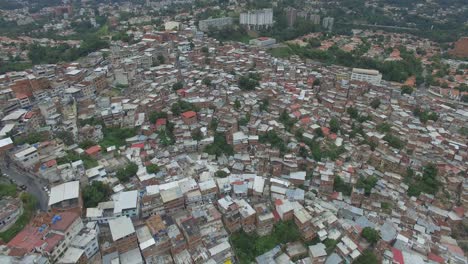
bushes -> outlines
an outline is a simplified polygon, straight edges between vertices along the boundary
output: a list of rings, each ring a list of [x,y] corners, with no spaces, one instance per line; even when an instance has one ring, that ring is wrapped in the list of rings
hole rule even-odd
[[[103,140],[98,144],[105,148],[112,146],[117,146],[117,147],[126,145],[126,141],[125,140],[134,136],[137,135],[137,130],[134,128],[104,128],[103,131],[103,136],[104,134]]]
[[[92,184],[87,186],[83,188],[82,192],[83,200],[85,208],[94,207],[96,207],[100,202],[107,201],[109,197],[112,193],[112,189],[106,184],[100,181],[93,181]]]
[[[334,190],[338,192],[342,192],[344,195],[349,196],[351,195],[352,189],[351,185],[349,183],[345,183],[341,178],[340,176],[336,176],[334,180]]]
[[[436,165],[432,164],[428,164],[427,166],[423,167],[423,174],[421,178],[417,178],[413,177],[411,179],[407,179],[410,181],[409,187],[407,193],[410,196],[419,196],[423,192],[429,194],[435,195],[439,189],[440,183],[437,178],[438,171]]]
[[[403,148],[405,143],[399,138],[398,137],[393,135],[389,133],[382,138],[390,145],[390,146],[398,149],[402,149]]]
[[[23,213],[17,220],[9,229],[5,231],[0,233],[0,237],[4,242],[8,242],[20,232],[29,222],[33,215],[37,205],[37,201],[35,197],[28,193],[23,192],[20,196],[23,203],[23,209],[24,209]]]
[[[301,239],[301,235],[293,221],[289,221],[287,222],[280,222],[275,225],[273,232],[269,235],[261,237],[254,234],[252,235],[247,234],[243,231],[235,233],[231,237],[231,242],[235,250],[236,255],[239,259],[240,263],[250,263],[255,261],[255,257],[259,256],[272,249],[277,245],[297,241]]]
[[[173,104],[172,103],[171,110],[173,113],[174,114],[178,116],[179,115],[187,111],[193,111],[197,112],[199,111],[198,107],[197,107],[193,104],[185,101],[179,100],[179,101]]]
[[[362,232],[361,235],[363,237],[370,243],[373,244],[377,243],[380,239],[380,235],[378,231],[370,227],[365,227]]]
[[[290,117],[288,113],[287,113],[285,109],[281,114],[279,118],[279,122],[283,124],[286,130],[290,132],[292,128],[297,121],[297,119],[293,118]]]
[[[214,142],[211,144],[205,147],[204,152],[205,152],[211,155],[215,155],[218,157],[224,154],[228,155],[229,156],[233,155],[234,153],[233,147],[229,144],[227,142],[224,134],[222,133],[216,133],[214,137]]]
[[[126,166],[127,167],[122,168],[117,171],[116,176],[121,182],[128,182],[132,176],[136,175],[136,174],[138,171],[138,165],[134,164],[136,163],[131,163]]]
[[[372,176],[365,178],[364,177],[360,177],[357,182],[356,187],[361,188],[363,188],[365,191],[365,195],[368,196],[370,195],[372,189],[376,184],[378,180],[376,177]]]
[[[147,173],[158,173],[160,170],[159,166],[155,164],[151,164],[146,167]]]
[[[257,74],[253,73],[249,73],[249,74],[245,76],[241,76],[238,81],[239,88],[242,90],[254,90],[256,86],[260,85],[259,84],[259,80],[261,79],[261,76]]]
[[[14,197],[16,194],[16,186],[13,184],[0,184],[0,198],[6,197],[9,196]]]
[[[280,137],[278,135],[275,130],[271,130],[266,133],[262,135],[259,136],[259,142],[264,144],[268,143],[272,145],[273,148],[279,149],[281,153],[282,153],[286,152],[287,148],[287,147],[283,139]]]

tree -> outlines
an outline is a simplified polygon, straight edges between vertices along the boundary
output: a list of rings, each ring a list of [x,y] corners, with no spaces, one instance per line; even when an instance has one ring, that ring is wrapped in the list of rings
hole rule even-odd
[[[59,131],[58,133],[57,131],[56,137],[60,139],[65,143],[63,144],[70,146],[68,145],[73,145],[75,143],[73,135],[73,133],[68,131]]]
[[[376,109],[380,106],[381,102],[379,98],[375,98],[371,101],[370,106],[375,109]]]
[[[237,111],[238,110],[241,108],[241,104],[239,100],[238,99],[237,97],[234,103],[234,107]]]
[[[160,55],[157,56],[157,58],[160,64],[164,64],[165,62],[165,57],[164,56],[160,54]]]
[[[154,173],[158,173],[160,170],[159,166],[155,164],[151,164],[147,166],[146,167],[147,173],[151,173],[150,174]]]
[[[461,97],[461,101],[467,103],[468,103],[468,95],[464,95]]]
[[[150,113],[148,118],[151,123],[154,124],[155,124],[157,120],[162,118],[166,118],[168,117],[167,113],[161,112],[157,112],[155,111]]]
[[[324,134],[321,128],[319,127],[314,130],[314,134],[318,137],[324,137]]]
[[[83,188],[82,193],[85,208],[94,207],[96,207],[100,202],[107,201],[110,196],[112,193],[112,189],[106,184],[100,181],[93,181],[92,184],[87,186]]]
[[[238,83],[240,89],[243,90],[253,90],[259,85],[260,75],[252,73],[247,74],[249,75],[242,76],[239,78]]]
[[[192,130],[191,135],[193,140],[198,141],[202,140],[203,138],[203,134],[200,129],[201,128],[197,128],[197,129]]]
[[[204,152],[208,153],[210,155],[215,155],[218,157],[224,154],[231,156],[234,154],[234,150],[232,146],[231,145],[227,143],[224,133],[215,133],[214,139],[214,143],[210,144],[205,147]]]
[[[379,261],[374,253],[371,252],[373,251],[367,250],[352,262],[354,264],[378,264],[379,262]]]
[[[342,192],[344,195],[349,196],[350,196],[352,191],[352,187],[347,183],[346,183],[342,180],[340,176],[336,176],[334,180],[334,190],[338,192]]]
[[[131,163],[126,166],[127,167],[122,168],[117,171],[116,176],[121,182],[128,182],[132,176],[136,175],[136,174],[138,170],[138,165],[134,163]]]
[[[207,86],[211,86],[211,79],[207,77],[203,79],[202,82],[203,84]]]
[[[259,109],[262,112],[267,112],[269,107],[269,100],[268,98],[264,98],[264,100],[263,98],[260,104]]]
[[[208,47],[205,46],[201,48],[201,51],[204,53],[209,53],[209,51]]]
[[[216,118],[212,118],[212,119],[209,124],[208,127],[211,131],[216,131],[218,126],[218,120]]]
[[[347,110],[347,112],[350,116],[351,118],[356,119],[359,117],[359,113],[357,109],[353,107],[349,107]]]
[[[409,186],[407,193],[410,196],[419,196],[423,192],[429,194],[435,195],[439,189],[440,183],[437,178],[438,170],[435,164],[429,164],[425,166],[424,165],[423,170],[422,177],[419,178],[413,177]]]
[[[413,88],[407,85],[405,85],[401,87],[401,95],[407,94],[411,95],[413,92]]]
[[[330,129],[331,132],[336,133],[339,131],[340,127],[339,120],[335,118],[332,118],[329,123]]]
[[[228,176],[229,174],[223,170],[219,170],[215,172],[215,177],[220,178],[224,178]]]
[[[362,188],[365,190],[365,195],[368,196],[371,194],[371,191],[375,185],[376,185],[378,180],[377,178],[373,176],[370,176],[366,178],[362,177],[360,177],[355,187]]]
[[[193,104],[192,103],[180,100],[171,105],[171,110],[173,113],[174,114],[178,116],[179,115],[182,113],[189,111],[199,112],[197,111],[199,111],[198,107],[197,107]]]
[[[364,239],[365,238],[369,243],[373,244],[377,243],[380,239],[380,235],[378,231],[370,227],[365,227],[362,232],[361,235]]]
[[[183,88],[183,83],[181,82],[177,82],[173,84],[172,87],[172,88],[174,91],[179,90]]]
[[[314,86],[317,86],[321,84],[321,83],[320,79],[315,79],[313,83]]]

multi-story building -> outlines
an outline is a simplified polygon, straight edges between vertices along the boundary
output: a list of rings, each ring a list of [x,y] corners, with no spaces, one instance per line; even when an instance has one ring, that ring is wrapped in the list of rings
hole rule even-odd
[[[379,71],[375,70],[362,69],[358,68],[353,68],[351,76],[351,80],[360,81],[370,83],[375,85],[379,85],[381,81],[382,77],[382,75]]]
[[[139,215],[139,211],[140,205],[139,207],[138,190],[133,190],[135,191],[121,192],[115,196],[114,203],[114,215],[115,217],[126,216],[131,218],[135,217]]]
[[[113,242],[112,247],[121,254],[129,251],[138,247],[137,237],[136,234],[133,223],[132,223],[131,219],[125,216],[122,216],[114,219],[109,220],[109,226],[111,233]]]
[[[65,210],[74,210],[78,213],[81,213],[82,207],[82,201],[79,183],[79,181],[73,181],[61,184],[60,184],[51,188],[49,202],[49,208],[60,211]]]
[[[0,231],[3,231],[9,228],[18,218],[21,214],[23,210],[22,209],[22,204],[20,198],[5,197],[0,200]]]
[[[206,32],[210,30],[211,29],[221,29],[225,27],[229,26],[233,24],[233,18],[229,17],[224,17],[220,18],[208,19],[199,21],[199,27],[200,31]]]
[[[249,11],[240,14],[240,25],[245,25],[249,27],[260,28],[265,27],[269,27],[273,25],[273,9],[269,8],[266,9]]]
[[[37,147],[27,145],[13,155],[14,160],[18,162],[21,167],[25,168],[30,168],[37,164],[39,161],[39,156],[37,151]]]
[[[39,252],[48,257],[54,263],[69,247],[72,241],[83,228],[83,224],[79,215],[74,212],[69,211],[56,214],[47,213],[43,213],[35,217],[28,226],[27,226],[10,241],[7,245],[10,249],[15,251],[19,255],[23,255],[34,252]]]
[[[83,250],[88,260],[89,259],[96,254],[99,250],[99,244],[98,240],[99,228],[98,223],[94,222],[87,223],[85,228],[80,231],[77,236],[72,239],[70,246],[76,248]]]

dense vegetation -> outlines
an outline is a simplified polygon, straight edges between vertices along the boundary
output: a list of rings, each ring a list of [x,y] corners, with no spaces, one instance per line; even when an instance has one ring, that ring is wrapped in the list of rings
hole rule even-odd
[[[129,138],[133,137],[137,134],[137,130],[134,128],[130,128],[104,127],[102,133],[103,131],[103,137],[102,141],[98,144],[105,148],[112,146],[114,146],[118,147],[126,145],[126,139]]]
[[[259,84],[261,77],[259,74],[251,73],[247,74],[249,75],[241,76],[239,79],[238,84],[240,89],[243,90],[254,90]]]
[[[334,180],[334,190],[338,192],[342,192],[344,194],[342,195],[350,196],[352,191],[352,187],[349,183],[345,183],[341,178],[340,176],[336,176]]]
[[[199,111],[198,107],[193,104],[192,103],[180,100],[179,101],[173,104],[172,103],[171,109],[172,113],[177,116],[185,112],[189,111],[193,111],[197,112]]]
[[[218,157],[224,154],[228,156],[230,156],[234,154],[234,150],[232,146],[226,141],[226,138],[224,133],[215,133],[214,138],[214,142],[205,147],[204,152],[205,152],[211,155],[215,155]]]
[[[73,151],[67,151],[65,156],[56,159],[58,165],[64,164],[80,160],[82,160],[85,168],[88,169],[98,166],[98,161],[91,157],[87,155],[80,155],[77,153]]]
[[[365,227],[362,231],[361,236],[366,239],[369,243],[373,244],[377,243],[380,239],[380,235],[378,231],[370,227]]]
[[[379,262],[378,258],[377,257],[372,251],[368,250],[366,250],[357,258],[351,263],[356,264],[378,264]]]
[[[270,53],[280,57],[287,57],[291,55],[297,55],[303,58],[317,60],[327,64],[335,64],[350,67],[366,68],[379,70],[382,74],[384,80],[399,82],[402,82],[414,75],[419,76],[422,74],[422,65],[419,59],[416,58],[412,52],[408,51],[403,47],[399,47],[403,60],[399,61],[383,61],[361,56],[368,48],[367,46],[360,48],[358,47],[354,52],[347,52],[342,50],[335,45],[324,51],[313,48],[309,46],[303,47],[296,45],[290,45],[286,47],[271,50]]]
[[[28,193],[24,192],[19,196],[23,203],[23,213],[13,225],[12,227],[5,231],[0,233],[0,239],[4,241],[4,242],[8,242],[14,237],[28,224],[34,213],[37,205],[37,201],[35,197]]]
[[[82,44],[78,47],[71,47],[65,44],[54,47],[48,46],[42,46],[38,44],[34,44],[29,47],[28,57],[33,64],[39,64],[43,63],[50,64],[54,64],[60,62],[67,62],[76,60],[81,57],[88,55],[90,53],[100,49],[108,47],[108,43],[106,41],[99,39],[96,35],[83,40]]]
[[[357,182],[356,187],[361,188],[363,188],[365,191],[365,195],[368,196],[370,195],[372,189],[376,184],[378,180],[377,178],[373,176],[370,176],[366,178],[362,177],[360,177]]]
[[[423,170],[422,177],[418,177],[413,174],[410,169],[406,179],[409,183],[409,187],[407,193],[411,196],[418,196],[422,193],[432,194],[432,195],[436,194],[439,188],[440,184],[437,178],[438,171],[436,165],[432,164],[429,164],[425,166],[424,165]]]
[[[0,184],[0,199],[4,197],[10,196],[13,197],[16,195],[16,186],[13,184]]]
[[[83,200],[85,208],[94,207],[95,207],[101,202],[107,201],[112,193],[112,189],[106,184],[100,181],[94,181],[89,185],[83,188],[82,192]]]
[[[287,222],[280,222],[275,225],[273,232],[269,235],[260,237],[255,234],[249,235],[242,231],[232,234],[230,238],[235,251],[236,255],[241,263],[249,263],[254,262],[256,257],[265,253],[278,245],[290,242],[299,241],[301,237],[300,233],[293,221],[289,221]]]
[[[269,130],[268,132],[259,136],[259,142],[263,144],[271,144],[272,147],[277,149],[280,150],[281,153],[285,153],[287,149],[287,146],[283,139],[273,130]]]
[[[138,171],[138,165],[134,163],[131,163],[126,166],[122,168],[119,169],[116,173],[116,177],[122,182],[128,182],[132,176],[135,176]]]

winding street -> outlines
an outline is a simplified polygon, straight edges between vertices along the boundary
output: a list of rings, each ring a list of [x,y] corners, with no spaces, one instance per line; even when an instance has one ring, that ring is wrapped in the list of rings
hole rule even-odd
[[[31,194],[37,198],[39,205],[39,209],[42,211],[47,211],[48,207],[48,202],[49,198],[47,193],[43,189],[44,186],[47,186],[47,184],[44,180],[40,179],[36,176],[28,172],[23,171],[15,166],[13,162],[9,161],[7,157],[0,162],[0,166],[1,170],[4,175],[8,175],[7,178],[16,181],[17,186],[24,185],[28,188],[25,191]]]

